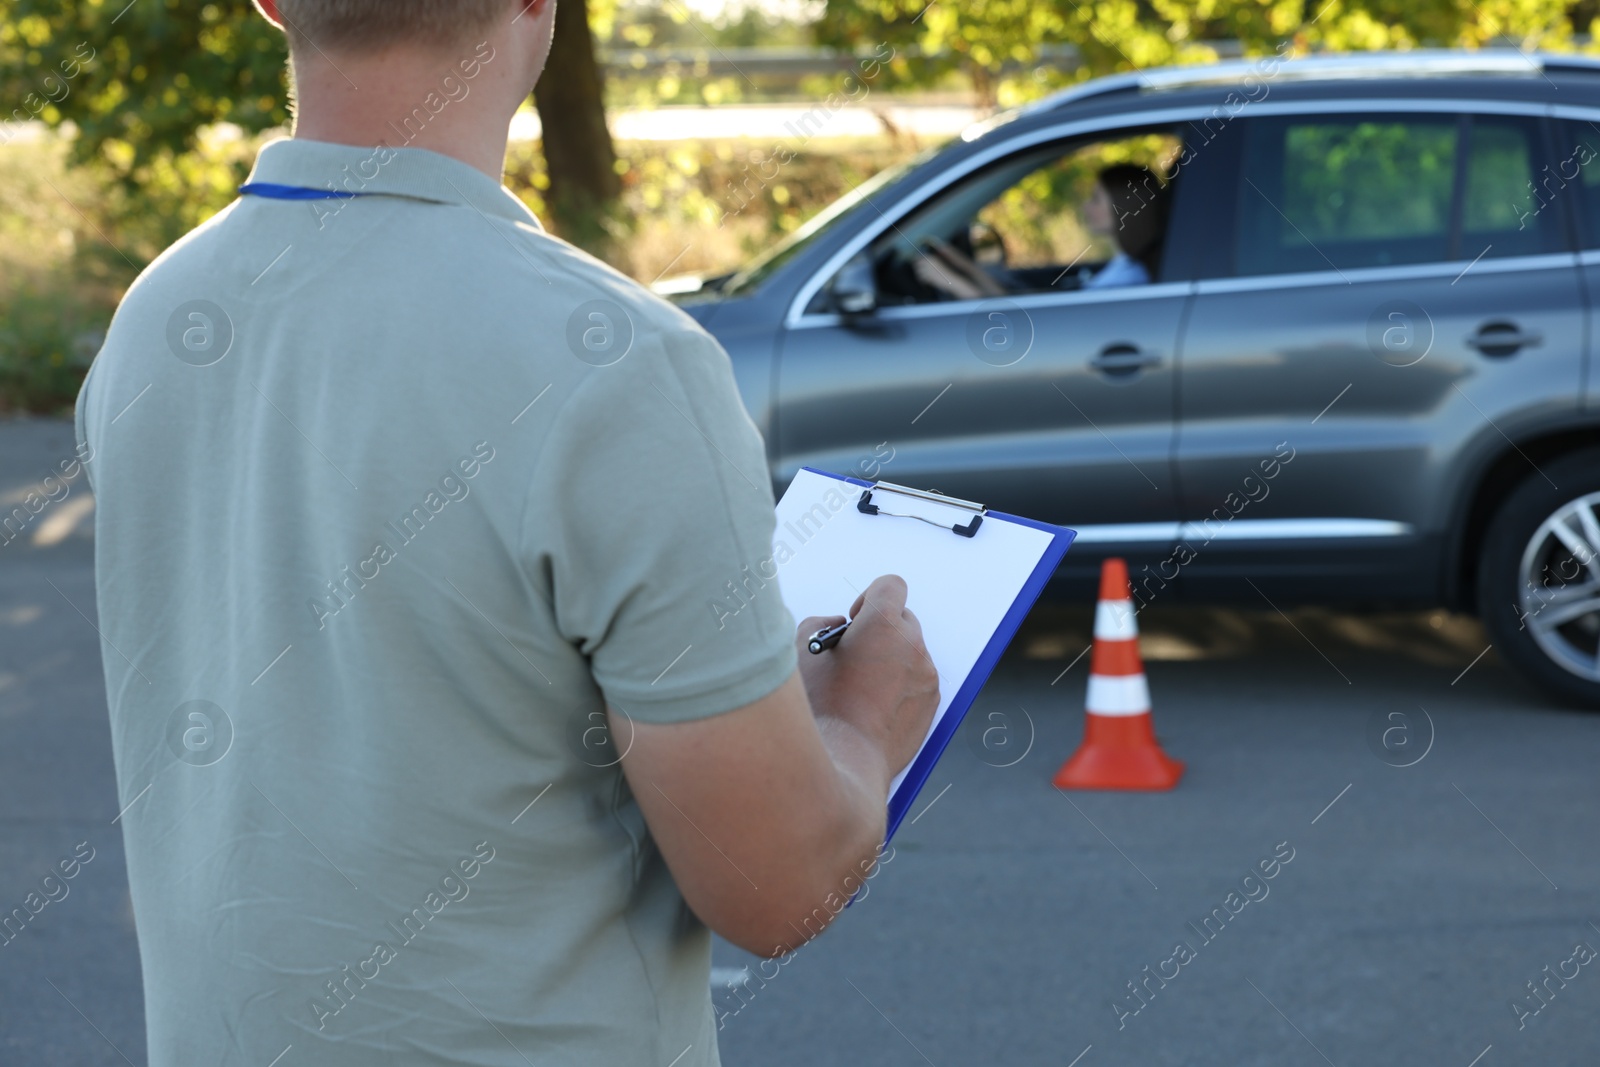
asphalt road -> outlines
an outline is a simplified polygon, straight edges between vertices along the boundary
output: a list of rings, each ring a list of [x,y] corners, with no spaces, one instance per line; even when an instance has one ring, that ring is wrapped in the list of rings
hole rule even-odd
[[[787,962],[763,964],[719,943],[714,978],[724,1061],[731,1065],[910,1064],[1141,1065],[1568,1065],[1600,1063],[1600,972],[1574,946],[1600,947],[1600,862],[1595,847],[1600,717],[1550,706],[1499,663],[1472,621],[1443,615],[1272,614],[1157,605],[1141,616],[1159,734],[1189,771],[1176,791],[1162,795],[1060,794],[1049,780],[1080,735],[1089,607],[1038,610],[952,746],[863,900]],[[82,857],[67,891],[0,948],[0,1064],[143,1065],[142,1003],[93,617],[92,550],[81,483],[0,552],[0,913],[19,905],[54,865]],[[0,422],[0,502],[71,455],[71,429],[61,422]],[[1194,929],[1216,908],[1229,918],[1204,937]],[[1241,882],[1263,860],[1274,878]],[[1537,1001],[1525,983],[1546,982]]]

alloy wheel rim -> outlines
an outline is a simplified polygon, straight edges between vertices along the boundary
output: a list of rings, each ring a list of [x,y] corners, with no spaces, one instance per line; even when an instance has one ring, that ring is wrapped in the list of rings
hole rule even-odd
[[[1518,605],[1521,622],[1547,657],[1567,671],[1588,681],[1600,682],[1600,515],[1600,491],[1569,501],[1544,520],[1531,536],[1522,554],[1518,575]]]

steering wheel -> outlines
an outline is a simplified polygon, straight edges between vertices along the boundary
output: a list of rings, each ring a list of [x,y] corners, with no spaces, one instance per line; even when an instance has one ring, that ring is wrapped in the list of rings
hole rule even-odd
[[[985,266],[997,266],[1003,270],[1009,266],[1009,254],[1003,235],[991,225],[975,218],[964,233],[966,248],[962,250],[975,262]]]

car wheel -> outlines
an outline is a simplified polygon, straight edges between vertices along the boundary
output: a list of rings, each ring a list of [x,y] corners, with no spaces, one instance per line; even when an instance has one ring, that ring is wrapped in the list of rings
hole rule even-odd
[[[1568,701],[1600,710],[1600,448],[1564,456],[1526,479],[1503,503],[1492,518],[1479,560],[1478,605],[1494,646],[1512,665],[1551,694]]]

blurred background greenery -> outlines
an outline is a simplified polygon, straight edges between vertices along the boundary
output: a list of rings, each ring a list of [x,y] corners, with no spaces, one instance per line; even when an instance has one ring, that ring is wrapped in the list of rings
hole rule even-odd
[[[541,118],[539,137],[514,140],[507,159],[506,184],[558,232],[648,284],[665,274],[727,272],[782,237],[848,189],[938,139],[897,121],[886,105],[964,108],[980,116],[1110,71],[1266,53],[1441,46],[1590,49],[1600,0],[961,0],[561,0],[551,71],[529,107]],[[283,135],[289,120],[284,40],[243,0],[0,0],[0,410],[60,412],[69,407],[122,291],[164,247],[232,201],[261,141]],[[753,123],[748,136],[613,138],[619,115],[647,119],[667,108],[814,105],[831,99],[876,116],[873,132]]]

